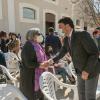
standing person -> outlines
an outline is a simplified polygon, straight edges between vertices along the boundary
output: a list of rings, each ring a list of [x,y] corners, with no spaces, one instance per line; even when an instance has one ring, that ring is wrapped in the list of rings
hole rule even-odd
[[[21,42],[21,36],[19,32],[17,36],[20,40]]]
[[[6,63],[4,54],[0,49],[0,65],[2,65],[6,67]],[[0,68],[0,84],[1,84],[5,82],[6,82],[6,78],[2,70],[2,68]]]
[[[8,52],[8,48],[7,44],[8,42],[7,37],[7,33],[3,31],[0,32],[1,38],[1,42],[0,47],[1,45],[1,51],[4,53]]]
[[[0,49],[0,65],[2,65],[6,67],[6,63],[4,54]]]
[[[94,42],[95,42],[97,47],[98,47],[98,42],[99,34],[98,36],[97,31],[94,31],[92,34]]]
[[[21,81],[20,82],[20,88],[23,93],[28,99],[29,100],[35,100],[40,99],[38,100],[43,100],[43,96],[39,88],[39,78],[42,72],[46,71],[45,70],[42,65],[42,62],[47,60],[46,57],[46,55],[40,44],[42,42],[40,38],[40,35],[38,30],[34,28],[30,29],[27,33],[26,38],[27,40],[24,46],[23,47],[21,55],[23,66],[20,71],[20,77]]]
[[[100,53],[100,27],[98,27],[94,30],[96,31],[98,36],[97,38],[98,48]]]
[[[100,35],[100,27],[97,27],[96,30],[99,35]]]
[[[50,27],[48,30],[49,34],[47,36],[45,40],[45,49],[46,53],[50,58],[50,54],[54,55],[58,52],[60,51],[61,47],[61,43],[59,37],[55,35],[54,30],[54,28]]]
[[[4,54],[1,50],[1,43],[0,46],[0,65],[6,66],[6,63]],[[1,40],[2,35],[0,31],[0,42]]]
[[[4,54],[1,50],[1,47],[0,49],[0,65],[2,65],[6,67],[6,63]],[[0,74],[1,78],[0,79],[0,83],[5,82],[6,81],[6,77],[5,79],[2,69],[0,67]],[[0,42],[1,40],[1,33],[0,35]]]
[[[99,52],[100,55],[100,27],[98,27],[94,30],[93,34],[93,38],[98,48]]]
[[[62,58],[69,50],[70,55],[71,55],[74,66],[77,74],[78,87],[79,100],[96,100],[96,92],[98,80],[98,76],[99,76],[97,72],[99,66],[97,66],[99,54],[98,50],[95,43],[94,42],[90,35],[90,34],[85,31],[79,32],[75,32],[74,30],[74,26],[73,22],[69,17],[65,17],[65,18],[60,19],[58,23],[59,23],[59,28],[62,29],[62,30],[65,34],[64,43],[62,48],[60,52],[57,56],[52,59],[48,60],[49,61],[44,62],[45,67],[46,66],[55,62]]]

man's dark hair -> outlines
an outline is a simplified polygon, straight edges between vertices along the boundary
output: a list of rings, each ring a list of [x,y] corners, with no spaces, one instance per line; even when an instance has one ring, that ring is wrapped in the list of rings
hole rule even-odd
[[[69,17],[65,17],[61,18],[58,22],[58,23],[62,23],[66,25],[67,24],[69,24],[71,28],[75,29],[74,28],[74,25],[72,19]]]
[[[7,35],[7,33],[3,31],[0,32],[0,37],[6,37]]]
[[[54,33],[52,32],[54,32],[54,28],[53,27],[49,27],[48,32]]]

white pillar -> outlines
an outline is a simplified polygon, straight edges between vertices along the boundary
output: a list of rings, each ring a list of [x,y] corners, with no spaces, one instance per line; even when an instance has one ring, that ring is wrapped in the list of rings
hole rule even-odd
[[[2,19],[2,0],[0,0],[0,19]]]
[[[72,4],[72,19],[74,19],[74,10],[75,4]]]
[[[14,0],[7,0],[8,2],[8,22],[9,28],[9,32],[15,32],[15,13]]]

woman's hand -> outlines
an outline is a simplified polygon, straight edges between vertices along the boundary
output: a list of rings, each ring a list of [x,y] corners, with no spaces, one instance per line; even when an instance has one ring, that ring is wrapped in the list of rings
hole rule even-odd
[[[44,61],[44,62],[40,64],[40,68],[47,68],[49,66],[49,62],[48,61]]]
[[[54,63],[52,59],[48,59],[50,60],[44,61],[44,62],[40,64],[41,68],[48,68],[50,65],[54,65],[52,64]]]
[[[87,80],[89,75],[90,74],[85,71],[82,71],[82,78],[83,80]]]

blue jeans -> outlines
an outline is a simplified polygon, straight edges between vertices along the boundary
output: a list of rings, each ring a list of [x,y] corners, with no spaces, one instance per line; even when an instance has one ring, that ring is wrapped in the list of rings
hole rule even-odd
[[[77,75],[78,83],[78,88],[79,100],[96,100],[96,93],[98,82],[99,75],[96,76],[92,78],[87,80],[83,80],[80,75]]]

